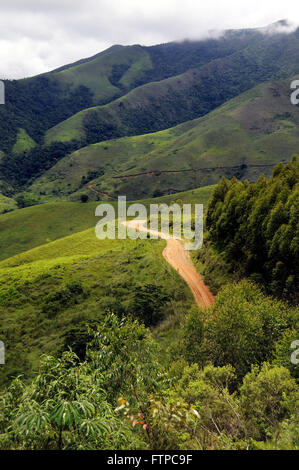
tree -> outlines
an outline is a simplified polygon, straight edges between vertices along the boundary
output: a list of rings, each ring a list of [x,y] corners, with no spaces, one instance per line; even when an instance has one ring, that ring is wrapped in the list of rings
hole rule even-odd
[[[224,178],[220,182],[215,189],[210,202],[207,215],[207,227],[209,231],[209,238],[217,249],[224,255],[226,262],[230,269],[241,276],[252,276],[263,284],[269,293],[294,303],[298,302],[298,290],[299,236],[298,232],[299,204],[299,158],[295,157],[286,165],[281,164],[276,166],[270,179],[261,176],[256,183],[241,182],[234,178],[230,181]]]
[[[42,360],[39,374],[33,381],[31,385],[25,385],[18,379],[12,382],[7,393],[1,396],[1,404],[0,423],[1,435],[0,440],[2,448],[11,449],[73,449],[106,448],[113,444],[114,437],[118,441],[120,423],[114,414],[113,409],[106,399],[101,387],[101,376],[95,377],[88,373],[87,365],[78,364],[78,359],[73,353],[69,352],[63,354],[62,358],[46,357]]]
[[[133,312],[137,319],[145,324],[145,326],[153,326],[163,319],[163,315],[162,308],[166,302],[170,300],[169,294],[165,293],[160,286],[153,284],[144,284],[136,289],[130,309],[132,313]]]
[[[251,365],[273,360],[275,353],[275,343],[280,340],[287,329],[295,327],[298,309],[292,308],[287,304],[273,299],[264,295],[258,287],[252,283],[245,280],[237,284],[224,287],[218,295],[214,306],[206,312],[199,311],[197,323],[202,321],[204,326],[204,339],[201,350],[206,360],[218,366],[224,366],[229,363],[234,367],[239,381],[251,369]]]
[[[82,194],[80,198],[82,203],[87,203],[89,199],[88,195],[84,194]]]
[[[273,366],[265,362],[261,367],[257,366],[252,366],[251,372],[247,374],[240,389],[240,399],[242,408],[246,419],[250,421],[258,438],[265,438],[273,435],[278,430],[279,424],[283,421],[298,414],[299,392],[295,381],[291,376],[289,370],[283,367]]]

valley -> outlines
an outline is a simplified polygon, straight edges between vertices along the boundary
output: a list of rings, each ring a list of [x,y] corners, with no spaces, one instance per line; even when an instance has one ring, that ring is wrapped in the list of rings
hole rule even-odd
[[[290,360],[299,332],[298,288],[299,242],[299,106],[291,102],[291,83],[299,78],[299,28],[290,28],[284,20],[264,28],[226,30],[199,40],[188,40],[148,46],[117,44],[97,54],[26,79],[5,80],[6,104],[0,106],[0,342],[5,346],[5,361],[0,366],[0,448],[6,450],[149,450],[153,451],[234,450],[298,450],[298,365]],[[132,213],[123,224],[130,230],[137,230],[144,238],[121,237],[123,216],[118,211],[118,197],[123,195],[136,212],[141,203],[148,214],[152,205],[175,205],[184,214],[184,205],[192,205],[188,221],[193,231],[196,226],[195,204],[203,204],[203,241],[190,253],[184,246],[184,238],[174,237],[174,214],[168,217],[169,235],[158,217],[157,226],[147,224],[146,215],[133,220]],[[97,237],[96,226],[110,208],[115,237]]]

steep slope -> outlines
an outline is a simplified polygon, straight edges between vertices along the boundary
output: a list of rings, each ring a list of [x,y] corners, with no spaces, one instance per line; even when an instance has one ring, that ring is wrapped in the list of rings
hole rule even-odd
[[[96,56],[46,74],[18,81],[5,81],[6,91],[6,105],[0,107],[0,150],[10,151],[17,139],[18,128],[22,128],[32,138],[41,143],[46,130],[80,110],[93,105],[106,103],[133,88],[135,82],[141,80],[147,70],[152,68],[150,56],[142,46],[120,47],[111,48]]]
[[[60,83],[74,87],[82,85],[86,86],[93,94],[93,103],[97,104],[104,101],[109,101],[117,96],[122,94],[133,87],[135,83],[143,80],[145,73],[153,68],[150,56],[145,48],[137,45],[135,46],[115,46],[87,60],[72,65],[57,71],[53,71],[50,76],[56,78]]]
[[[16,141],[18,129],[22,128],[35,140],[41,142],[45,131],[78,111],[91,106],[106,103],[124,94],[138,85],[165,78],[184,72],[192,67],[198,67],[218,57],[223,57],[247,45],[257,33],[247,35],[238,41],[228,34],[226,40],[211,40],[195,42],[175,43],[147,48],[138,45],[132,46],[114,46],[92,57],[62,67],[49,73],[22,80],[12,81],[5,81],[6,91],[6,106],[0,106],[0,150],[10,151]]]
[[[290,80],[262,84],[232,100],[205,116],[170,129],[151,134],[113,140],[92,145],[82,149],[63,159],[41,177],[31,186],[30,191],[42,199],[56,198],[62,195],[77,199],[83,192],[92,198],[95,193],[90,190],[91,186],[100,193],[105,193],[115,197],[119,194],[126,194],[128,198],[135,199],[184,190],[216,183],[222,175],[239,177],[254,180],[262,173],[270,174],[274,164],[282,161],[287,161],[293,153],[297,153],[299,146],[299,108],[290,103],[290,84]]]
[[[200,67],[191,69],[180,75],[158,82],[146,84],[135,89],[123,97],[107,105],[90,109],[83,111],[64,122],[49,130],[46,135],[46,142],[61,141],[65,142],[74,139],[86,141],[90,143],[106,140],[110,138],[140,134],[160,130],[203,115],[219,106],[224,102],[249,89],[258,83],[272,79],[283,78],[299,72],[299,66],[297,60],[299,48],[299,33],[291,35],[260,35],[244,49],[222,58],[217,58]]]

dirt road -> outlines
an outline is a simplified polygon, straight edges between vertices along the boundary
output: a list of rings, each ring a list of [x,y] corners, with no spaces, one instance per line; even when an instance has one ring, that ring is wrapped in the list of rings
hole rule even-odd
[[[147,229],[145,220],[134,221],[128,221],[123,223],[127,226],[145,232],[155,234],[167,241],[167,245],[163,252],[163,256],[168,263],[177,271],[186,282],[190,288],[198,305],[202,307],[206,307],[211,306],[214,302],[214,298],[208,287],[205,284],[202,278],[198,273],[195,268],[190,257],[190,253],[184,249],[184,247],[180,240],[174,239],[171,235],[167,235],[162,232],[158,232],[148,229]]]
[[[103,196],[109,199],[115,200],[117,199],[112,196],[106,193],[101,192],[96,189],[90,184],[87,185],[88,189],[89,189],[95,193],[100,196]]]

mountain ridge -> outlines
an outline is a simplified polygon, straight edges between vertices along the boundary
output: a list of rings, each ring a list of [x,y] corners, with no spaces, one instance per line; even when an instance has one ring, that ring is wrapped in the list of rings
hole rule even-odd
[[[47,74],[17,82],[7,82],[7,106],[0,107],[0,148],[2,152],[0,167],[0,179],[14,187],[14,193],[29,188],[34,181],[68,155],[91,144],[161,131],[206,115],[225,103],[261,83],[289,78],[299,74],[298,54],[299,50],[299,28],[289,34],[278,32],[269,34],[254,29],[228,31],[219,39],[207,39],[200,41],[186,41],[146,47],[138,45],[130,46],[115,45],[96,55],[59,68]],[[269,27],[278,29],[285,24],[280,22]],[[181,185],[178,189],[191,189]],[[141,196],[133,193],[132,198]],[[8,191],[5,196],[12,196]]]

